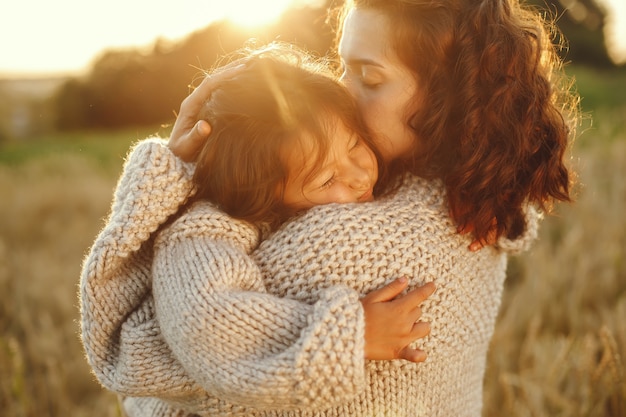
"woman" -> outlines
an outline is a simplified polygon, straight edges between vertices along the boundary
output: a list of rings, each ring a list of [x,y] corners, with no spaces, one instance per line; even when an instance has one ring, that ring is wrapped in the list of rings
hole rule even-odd
[[[423,304],[422,311],[431,324],[431,335],[420,345],[430,356],[424,365],[400,361],[365,361],[365,383],[356,387],[354,392],[337,397],[350,375],[360,372],[361,367],[337,371],[335,385],[321,385],[298,405],[288,401],[272,410],[255,410],[260,415],[281,415],[281,410],[299,409],[291,415],[455,415],[480,416],[486,353],[500,302],[506,265],[506,251],[523,249],[536,233],[536,219],[529,205],[547,208],[553,200],[569,200],[569,174],[562,159],[573,130],[559,96],[556,56],[538,17],[521,9],[517,2],[492,0],[436,1],[381,0],[348,3],[341,14],[342,29],[339,49],[345,70],[344,79],[355,96],[392,169],[403,178],[402,184],[393,197],[355,207],[320,207],[281,228],[254,253],[264,275],[269,292],[306,303],[315,301],[321,292],[335,285],[362,295],[381,286],[398,274],[410,276],[413,285],[434,279],[438,292]],[[156,399],[127,401],[127,410],[146,412],[158,409],[161,416],[178,408],[206,414],[224,408],[242,415],[255,415],[248,404],[217,404],[214,397],[204,396],[195,376],[208,372],[198,357],[198,370],[173,370],[177,359],[162,350],[158,373],[151,371],[148,383],[124,374],[105,382],[109,388],[127,395],[160,397]],[[211,92],[209,80],[184,101],[169,147],[183,159],[194,152],[196,140],[210,128],[204,124],[193,125],[198,100]],[[131,329],[136,316],[151,317],[149,311],[130,308],[108,331]],[[487,244],[492,229],[499,238],[498,243],[473,254],[465,248],[474,240]],[[135,338],[142,343],[161,339],[157,322],[148,336]],[[130,349],[132,344],[118,339],[115,353]],[[319,352],[321,360],[332,361],[333,348]],[[346,299],[337,306],[357,305],[355,300]],[[339,256],[324,252],[330,246]],[[471,232],[473,238],[455,232]],[[125,361],[118,353],[116,363]]]

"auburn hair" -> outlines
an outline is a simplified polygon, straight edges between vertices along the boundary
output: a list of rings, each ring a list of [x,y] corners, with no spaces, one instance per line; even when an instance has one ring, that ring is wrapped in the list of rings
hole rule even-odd
[[[287,147],[301,146],[304,134],[318,150],[309,156],[320,163],[326,158],[329,143],[332,139],[336,122],[340,122],[361,137],[374,152],[378,161],[382,160],[365,127],[353,98],[339,82],[327,61],[314,58],[296,47],[280,43],[273,43],[262,48],[240,50],[231,65],[243,65],[233,77],[220,83],[205,103],[199,118],[208,121],[212,128],[211,133],[199,152],[193,179],[197,191],[191,201],[202,199],[211,201],[230,216],[256,224],[266,224],[274,228],[296,213],[283,204],[283,193],[288,173],[284,157]],[[379,162],[380,172],[385,171]]]
[[[460,229],[473,230],[476,239],[486,240],[496,224],[497,236],[518,237],[526,228],[524,209],[528,203],[549,212],[554,201],[569,201],[573,175],[566,165],[566,152],[578,122],[578,100],[562,70],[562,63],[557,53],[556,31],[537,11],[524,8],[515,0],[349,0],[338,12],[338,42],[347,13],[354,8],[376,10],[388,19],[395,51],[403,63],[414,74],[418,87],[407,121],[420,145],[419,151],[395,163],[395,168],[430,179],[441,179],[445,186],[450,213]]]

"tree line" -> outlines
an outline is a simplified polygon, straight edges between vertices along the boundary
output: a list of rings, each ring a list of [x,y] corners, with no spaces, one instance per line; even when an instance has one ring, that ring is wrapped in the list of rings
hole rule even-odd
[[[326,23],[327,9],[334,0],[327,0],[326,7],[318,8],[307,7],[289,10],[276,24],[255,31],[242,29],[226,21],[215,22],[204,29],[194,32],[182,41],[175,43],[157,40],[149,51],[135,50],[113,50],[105,52],[94,64],[86,76],[68,80],[53,98],[56,111],[55,123],[58,130],[93,128],[116,128],[128,126],[151,125],[173,122],[180,103],[189,92],[189,85],[202,76],[202,71],[213,67],[219,58],[239,48],[253,36],[261,44],[276,40],[291,42],[321,55],[331,50],[333,39],[332,28]],[[555,18],[556,23],[566,39],[562,53],[568,61],[578,64],[599,67],[610,67],[614,65],[609,58],[604,43],[603,29],[606,18],[606,11],[592,0],[575,0],[569,3],[569,11],[565,10],[561,2],[552,3],[539,0],[529,2]],[[555,42],[561,42],[564,38],[556,37]]]

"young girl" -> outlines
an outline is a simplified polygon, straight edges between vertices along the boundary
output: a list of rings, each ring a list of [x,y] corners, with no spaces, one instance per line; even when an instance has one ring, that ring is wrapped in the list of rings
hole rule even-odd
[[[198,154],[194,179],[196,190],[194,200],[209,200],[228,215],[256,225],[267,225],[274,228],[300,211],[322,204],[372,201],[379,171],[378,154],[359,116],[353,101],[345,89],[328,76],[321,63],[316,63],[292,49],[275,45],[255,52],[235,63],[242,63],[245,67],[236,77],[222,82],[205,104],[200,116],[216,127]]]
[[[177,185],[177,178],[164,179],[164,168],[170,162],[157,141],[143,141],[132,153],[118,188],[110,221],[96,241],[85,267],[83,300],[99,306],[83,309],[83,336],[90,361],[104,385],[116,390],[112,380],[125,381],[137,377],[141,384],[164,383],[167,401],[176,405],[178,396],[188,401],[189,393],[206,391],[197,407],[224,412],[225,404],[283,408],[287,397],[290,409],[308,405],[327,406],[326,397],[315,399],[313,387],[323,382],[339,401],[354,396],[364,379],[364,360],[380,357],[380,346],[396,343],[388,329],[401,328],[399,348],[428,333],[428,325],[420,322],[419,303],[434,290],[431,285],[396,298],[406,285],[400,282],[385,299],[395,298],[394,308],[380,308],[345,288],[327,289],[316,302],[304,303],[268,294],[260,270],[249,255],[269,231],[311,207],[333,203],[359,203],[371,201],[384,181],[379,181],[379,158],[350,95],[327,70],[294,49],[277,45],[251,53],[238,62],[244,66],[235,77],[220,83],[203,106],[200,116],[213,125],[213,132],[197,154],[192,188]],[[119,369],[102,365],[110,360],[112,345],[101,346],[101,337],[121,322],[126,322],[118,337],[133,348],[120,352],[128,366]],[[172,196],[182,197],[186,191],[191,197],[150,240],[143,231],[153,230],[171,214]],[[152,413],[140,398],[124,401],[127,414]],[[115,316],[127,308],[125,300],[144,299],[128,317]],[[157,363],[164,351],[176,356],[176,362]],[[109,303],[106,317],[90,316],[101,309],[99,303]],[[354,377],[350,384],[334,384],[338,375]],[[375,323],[365,326],[366,315],[376,315]],[[409,348],[406,359],[423,360],[423,356],[414,356]],[[180,393],[171,393],[171,387],[183,383]],[[332,343],[331,357],[320,355]],[[351,328],[338,325],[349,317]],[[204,363],[198,367],[197,356],[203,356]],[[122,300],[109,295],[123,293]],[[171,378],[171,366],[179,368]],[[168,377],[160,380],[166,368]]]

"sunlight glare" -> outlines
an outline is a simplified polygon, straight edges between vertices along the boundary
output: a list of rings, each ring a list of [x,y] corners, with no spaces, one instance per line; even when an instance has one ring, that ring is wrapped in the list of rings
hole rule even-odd
[[[293,0],[274,0],[270,2],[266,2],[258,0],[231,0],[221,6],[224,10],[224,17],[231,21],[237,25],[247,27],[252,27],[268,25],[278,20],[285,11],[293,2]]]

